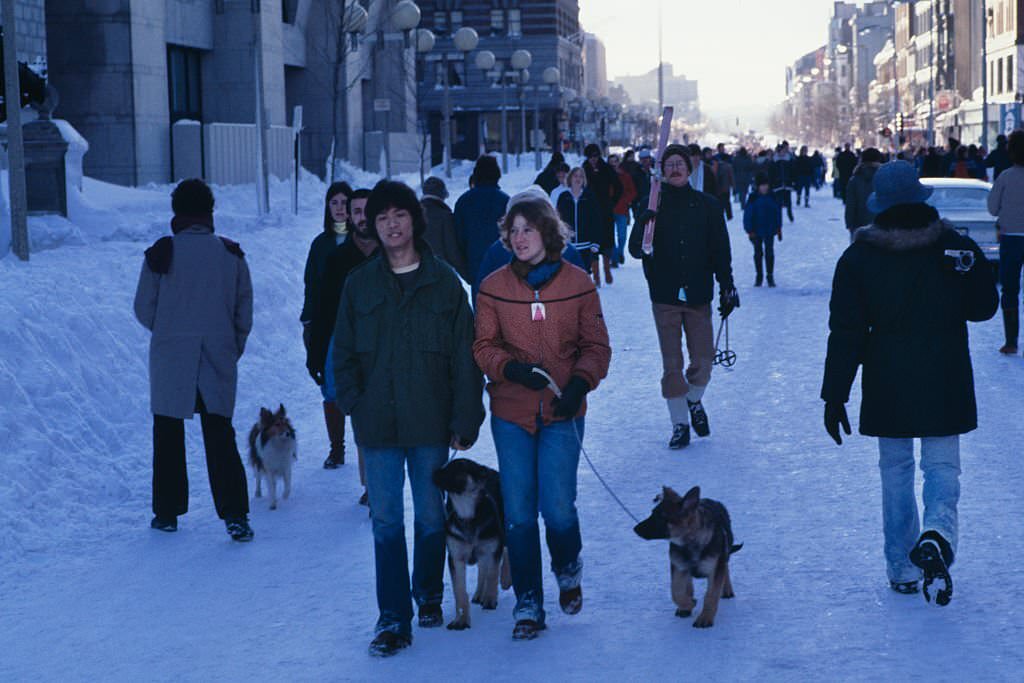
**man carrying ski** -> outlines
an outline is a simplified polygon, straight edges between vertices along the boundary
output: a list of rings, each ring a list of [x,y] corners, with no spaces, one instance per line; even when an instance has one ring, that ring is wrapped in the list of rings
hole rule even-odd
[[[680,449],[689,444],[691,418],[694,431],[702,438],[710,433],[709,422],[701,400],[710,380],[714,351],[711,303],[714,291],[713,277],[718,280],[720,292],[720,313],[724,319],[740,304],[733,282],[730,243],[721,207],[715,198],[692,188],[689,183],[691,163],[685,147],[674,144],[666,148],[660,159],[663,182],[657,210],[646,209],[636,220],[629,241],[630,255],[643,261],[663,363],[662,394],[667,401],[673,428],[669,448]],[[642,246],[645,224],[654,220],[653,252],[645,254]],[[683,334],[690,360],[684,374]]]

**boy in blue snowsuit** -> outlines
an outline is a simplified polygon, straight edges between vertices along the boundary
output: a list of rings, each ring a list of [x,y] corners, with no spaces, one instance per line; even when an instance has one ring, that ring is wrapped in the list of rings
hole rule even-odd
[[[773,239],[777,236],[780,242],[782,238],[782,207],[771,192],[770,182],[766,174],[758,173],[755,181],[756,189],[751,195],[744,210],[744,228],[754,247],[754,259],[756,271],[755,287],[761,287],[766,276],[769,287],[776,287],[773,275],[774,265],[774,256]]]

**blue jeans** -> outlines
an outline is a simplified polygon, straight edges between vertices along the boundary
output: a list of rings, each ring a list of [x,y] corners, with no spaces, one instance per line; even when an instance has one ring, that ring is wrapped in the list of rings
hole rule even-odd
[[[440,604],[442,599],[445,550],[444,512],[442,494],[432,481],[432,474],[446,464],[448,449],[444,446],[425,446],[413,448],[364,448],[366,484],[372,519],[374,541],[377,597],[380,613],[375,632],[390,631],[411,637],[412,599],[419,606]],[[404,520],[404,475],[407,466],[414,505],[414,551],[411,590],[408,566]]]
[[[628,215],[613,214],[616,234],[616,245],[614,250],[615,262],[623,262],[624,256],[627,243],[627,235],[629,220]]]
[[[336,391],[334,374],[333,349],[334,337],[332,336],[329,342],[325,361],[324,374],[324,380],[320,387],[324,401],[328,401],[332,402],[336,401]]]
[[[530,619],[544,624],[543,594],[538,512],[543,516],[552,570],[556,576],[560,590],[569,590],[580,585],[582,571],[580,527],[575,504],[580,445],[584,429],[584,417],[540,427],[534,435],[517,425],[492,415],[491,424],[499,465],[512,579],[517,601],[513,614],[515,620]]]
[[[893,581],[904,582],[921,579],[921,571],[909,561],[909,553],[918,540],[922,528],[935,531],[948,541],[955,555],[957,546],[960,461],[958,436],[921,438],[920,468],[923,474],[923,522],[919,521],[918,510],[914,489],[914,440],[909,438],[879,438],[879,466],[881,473],[885,552],[888,578]]]
[[[999,281],[1001,289],[1001,309],[1017,309],[1021,283],[1022,264],[1024,264],[1024,236],[1005,235],[1000,238],[999,251],[1000,258],[999,267]]]

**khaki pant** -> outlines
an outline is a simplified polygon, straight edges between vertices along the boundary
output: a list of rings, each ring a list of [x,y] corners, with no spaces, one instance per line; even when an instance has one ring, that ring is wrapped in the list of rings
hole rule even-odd
[[[670,305],[654,303],[652,306],[663,364],[663,376],[661,382],[663,398],[670,399],[685,396],[689,391],[690,386],[706,387],[710,380],[714,355],[713,329],[710,303],[694,307],[686,305]],[[685,361],[682,348],[682,337],[685,332],[686,348],[689,358],[689,366],[684,370]]]

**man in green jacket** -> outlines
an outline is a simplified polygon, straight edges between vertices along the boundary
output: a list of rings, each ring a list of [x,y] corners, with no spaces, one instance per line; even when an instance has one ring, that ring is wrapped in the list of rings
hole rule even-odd
[[[420,628],[441,626],[445,544],[443,497],[432,481],[433,472],[446,464],[448,449],[467,450],[475,441],[484,417],[481,373],[472,357],[473,318],[466,293],[453,269],[433,254],[422,238],[427,226],[415,192],[400,182],[382,181],[373,189],[366,206],[367,220],[381,246],[376,256],[350,274],[343,291],[334,336],[334,368],[338,407],[351,416],[357,444],[364,449],[367,488],[374,532],[377,596],[380,613],[370,651],[373,656],[390,656],[411,644],[412,599],[417,603]],[[404,468],[408,469],[414,504],[415,536],[411,592],[404,529]]]

